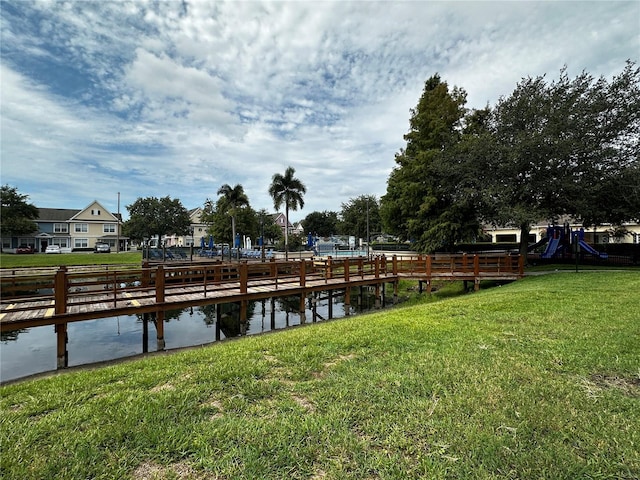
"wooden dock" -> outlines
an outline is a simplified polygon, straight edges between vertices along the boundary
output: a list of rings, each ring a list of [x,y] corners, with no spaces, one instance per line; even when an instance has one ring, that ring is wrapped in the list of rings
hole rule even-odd
[[[397,298],[398,281],[402,278],[415,279],[426,284],[429,293],[434,280],[454,280],[473,281],[477,290],[482,280],[515,280],[523,276],[523,260],[517,255],[425,255],[421,256],[390,257],[383,256],[337,259],[305,259],[290,261],[244,261],[232,263],[210,262],[204,263],[144,265],[140,268],[76,267],[60,267],[54,271],[0,271],[0,331],[7,332],[36,326],[55,325],[58,342],[58,367],[67,366],[67,323],[123,315],[155,315],[158,349],[164,349],[164,315],[167,310],[212,304],[235,303],[240,304],[240,322],[246,322],[247,302],[269,298],[299,296],[300,310],[304,316],[305,300],[313,292],[344,290],[346,305],[350,305],[350,288],[367,286],[374,287],[377,304],[387,282],[393,285],[393,295]]]

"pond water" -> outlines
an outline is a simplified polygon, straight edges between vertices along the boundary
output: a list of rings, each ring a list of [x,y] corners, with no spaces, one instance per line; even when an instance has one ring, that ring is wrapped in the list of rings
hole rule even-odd
[[[175,310],[166,313],[164,329],[165,350],[183,347],[203,345],[242,335],[250,335],[300,325],[301,316],[297,311],[299,301],[297,297],[249,302],[246,327],[242,332],[237,304],[226,304],[222,306],[222,318],[220,324],[216,323],[216,305]],[[113,317],[69,323],[67,329],[68,342],[67,346],[69,367],[129,357],[143,353],[143,324],[142,315]],[[56,336],[53,326],[43,326],[2,334],[0,349],[0,381],[4,382],[56,369]],[[329,319],[330,315],[329,299],[325,291],[316,297],[306,299],[305,324]],[[375,299],[372,292],[364,289],[361,296],[359,289],[353,289],[349,314],[375,309]],[[334,294],[331,300],[332,319],[345,317],[344,296]],[[149,321],[146,352],[157,351],[156,331],[153,323]]]

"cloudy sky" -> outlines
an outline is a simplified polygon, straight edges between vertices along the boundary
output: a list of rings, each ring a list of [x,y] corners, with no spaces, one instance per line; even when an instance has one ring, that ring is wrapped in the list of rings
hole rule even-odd
[[[295,221],[314,211],[340,211],[342,203],[363,194],[383,196],[396,152],[403,147],[411,110],[417,103],[426,79],[437,72],[446,81],[468,91],[468,108],[494,105],[500,96],[511,93],[521,78],[545,74],[554,79],[565,64],[571,77],[583,71],[609,78],[621,71],[627,58],[637,62],[640,56],[640,2],[478,2],[376,1],[344,2],[316,1],[276,2],[238,1],[44,1],[2,0],[1,8],[1,182],[16,187],[40,208],[83,208],[95,199],[115,213],[120,192],[121,213],[139,197],[170,195],[189,209],[200,206],[224,184],[242,184],[253,208],[274,211],[268,191],[272,176],[292,166],[307,188],[304,210],[291,214]]]

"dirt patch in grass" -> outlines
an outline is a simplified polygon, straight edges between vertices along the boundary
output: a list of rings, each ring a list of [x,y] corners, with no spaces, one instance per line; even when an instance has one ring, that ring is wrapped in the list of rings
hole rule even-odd
[[[325,376],[330,369],[343,362],[352,360],[352,359],[356,358],[356,354],[350,354],[348,355],[339,355],[334,359],[328,362],[324,363],[321,371],[315,373],[314,376],[316,378],[321,378]]]
[[[315,407],[311,401],[304,397],[297,395],[292,395],[292,399],[301,407],[308,412],[311,412],[315,411]]]
[[[585,387],[590,396],[597,396],[597,392],[609,389],[613,389],[617,390],[625,395],[632,397],[640,397],[640,376],[625,376],[602,374],[592,374],[584,381]]]
[[[215,420],[223,417],[224,411],[222,404],[218,399],[213,399],[208,402],[201,404],[201,408],[207,408],[216,411],[211,415],[210,420]]]
[[[162,392],[160,391],[174,390],[176,389],[175,385],[174,385],[170,383],[166,383],[161,385],[157,385],[150,390],[153,393]]]
[[[209,473],[201,472],[197,471],[187,463],[183,462],[176,463],[168,466],[159,465],[152,462],[145,462],[137,467],[131,477],[136,480],[148,480],[179,479],[199,480],[210,479],[214,480],[219,477],[213,476]]]

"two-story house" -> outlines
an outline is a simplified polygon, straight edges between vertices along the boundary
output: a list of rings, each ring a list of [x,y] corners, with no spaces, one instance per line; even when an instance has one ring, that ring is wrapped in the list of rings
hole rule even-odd
[[[82,210],[72,209],[38,208],[39,217],[35,222],[37,226],[37,230],[28,235],[12,238],[10,244],[12,248],[25,244],[33,247],[36,252],[44,252],[49,245],[58,245],[63,252],[94,250],[96,243],[108,243],[113,251],[122,251],[128,249],[128,238],[123,236],[121,230],[121,220],[118,215],[110,212],[97,201],[94,201]]]
[[[120,229],[121,223],[117,215],[110,212],[106,209],[98,202],[94,201],[88,206],[71,217],[68,222],[71,236],[72,250],[82,250],[93,249],[97,243],[108,243],[113,251],[126,250],[126,243],[128,239],[120,238],[122,237]],[[120,241],[120,245],[116,244]]]

